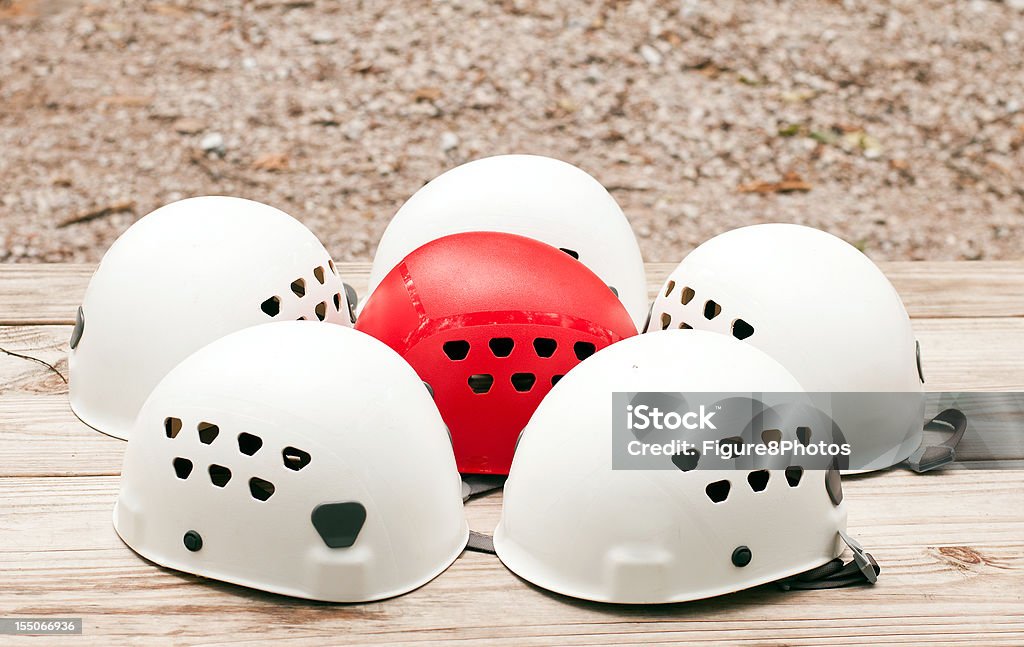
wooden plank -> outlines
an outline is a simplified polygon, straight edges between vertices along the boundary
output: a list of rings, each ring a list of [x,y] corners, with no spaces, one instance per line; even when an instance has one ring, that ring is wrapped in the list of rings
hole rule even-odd
[[[365,605],[335,605],[304,602],[172,572],[142,560],[120,543],[109,522],[118,481],[111,477],[0,479],[5,506],[0,507],[0,572],[5,573],[5,586],[0,587],[0,608],[9,616],[82,616],[92,642],[117,643],[153,639],[176,643],[228,644],[248,636],[300,645],[344,640],[347,644],[429,644],[460,640],[493,645],[710,643],[818,645],[871,644],[1019,644],[1024,638],[1024,490],[1024,471],[950,472],[930,478],[899,472],[848,479],[844,485],[852,531],[883,565],[878,585],[827,591],[783,593],[770,586],[701,602],[661,606],[617,606],[586,603],[544,592],[511,575],[493,556],[467,553],[437,579],[412,594]],[[473,528],[489,532],[498,520],[502,495],[495,494],[470,503],[466,510]]]
[[[28,360],[0,355],[0,440],[0,476],[119,474],[123,443],[92,430],[75,417],[66,403],[67,387],[60,378],[44,366]],[[1006,390],[1024,391],[1024,335],[1024,319],[939,319],[914,321],[924,350],[927,385],[931,391]],[[987,399],[983,406],[970,408],[972,428],[959,449],[959,461],[1024,460],[1024,423],[1019,422],[1023,405],[1013,400],[1002,401]],[[45,360],[66,374],[66,349],[71,326],[0,326],[0,346]],[[37,451],[24,452],[29,444]],[[948,398],[938,400],[948,406]]]
[[[922,356],[927,388],[931,391],[1024,391],[1024,318],[965,318],[961,319],[919,319],[913,321],[915,332],[922,345]],[[49,325],[45,326],[0,326],[0,347],[40,359],[53,365],[66,376],[67,370],[66,353],[71,331],[70,325]],[[51,394],[66,393],[66,386],[58,376],[41,364],[0,354],[0,394],[46,393]]]
[[[1024,317],[1024,261],[979,261],[974,262],[889,262],[880,264],[900,293],[912,317],[918,318],[977,317]],[[62,323],[71,324],[94,266],[86,264],[0,264],[0,324]],[[362,295],[366,293],[370,263],[341,263],[338,270]],[[661,287],[675,263],[648,263],[647,270],[649,291],[652,297]]]

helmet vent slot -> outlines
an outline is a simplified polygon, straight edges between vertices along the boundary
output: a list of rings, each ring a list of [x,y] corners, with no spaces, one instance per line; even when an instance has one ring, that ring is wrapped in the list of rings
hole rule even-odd
[[[739,340],[743,340],[748,338],[753,335],[754,331],[753,327],[742,319],[736,319],[732,325],[732,335]]]
[[[812,433],[811,428],[807,427],[798,427],[796,430],[796,436],[799,442],[805,447],[809,446]]]
[[[261,449],[263,442],[261,438],[250,433],[242,432],[237,438],[239,450],[242,454],[249,456],[253,455]]]
[[[700,454],[694,449],[690,448],[689,450],[675,454],[671,459],[673,464],[681,471],[686,472],[691,471],[697,467],[700,459]]]
[[[573,258],[579,260],[580,254],[576,251],[571,249],[563,248],[559,248],[559,249]]]
[[[721,503],[727,499],[731,488],[731,483],[727,480],[720,480],[707,485],[705,490],[708,497],[713,503]]]
[[[296,296],[301,298],[305,295],[306,291],[305,286],[305,282],[303,278],[298,278],[292,282],[290,286],[291,290]]]
[[[608,287],[615,297],[619,297],[619,293],[617,289],[613,286],[609,285]]]
[[[470,344],[464,340],[453,341],[445,342],[442,348],[443,351],[448,358],[454,361],[459,361],[465,359],[468,355],[470,348]]]
[[[533,342],[534,348],[537,355],[542,358],[551,358],[557,349],[557,344],[556,340],[548,338],[536,338]]]
[[[531,373],[516,373],[511,376],[511,381],[513,386],[517,392],[527,392],[532,389],[536,381],[536,376]]]
[[[328,266],[331,272],[336,274],[337,272],[336,268],[332,260],[328,259]]]
[[[333,297],[334,306],[336,311],[341,312],[342,297],[341,293],[336,293]]]
[[[316,279],[320,284],[324,284],[325,280],[325,275],[323,266],[319,266],[313,269],[313,274]]]
[[[670,296],[670,295],[674,289],[676,284],[674,280],[669,280],[667,283],[664,295],[666,297]]]
[[[280,312],[280,298],[276,296],[272,296],[266,300],[261,304],[261,310],[270,317],[276,317]]]
[[[680,322],[678,329],[683,330],[688,330],[692,329],[692,326],[685,322]]]
[[[680,301],[682,305],[687,305],[691,302],[695,295],[695,291],[689,287],[684,287],[681,293]]]
[[[758,470],[749,473],[747,477],[748,484],[749,484],[753,492],[760,492],[765,490],[768,484],[770,477],[770,473],[766,470]]]
[[[249,487],[251,495],[254,499],[261,501],[266,501],[275,493],[275,487],[271,482],[255,477],[254,477],[249,479]]]
[[[761,436],[762,442],[766,445],[773,442],[777,443],[781,442],[782,436],[781,431],[777,429],[767,429],[762,432]]]
[[[173,439],[178,435],[182,428],[182,422],[180,419],[173,417],[167,417],[164,421],[165,434],[169,438]]]
[[[731,447],[732,455],[737,455],[744,444],[742,438],[739,436],[732,436],[734,437],[729,437],[722,440],[717,444],[722,447],[727,446]]]
[[[208,469],[208,471],[212,484],[218,487],[224,487],[230,480],[232,475],[229,468],[216,464],[211,464]]]
[[[661,329],[666,330],[670,327],[672,320],[670,313],[662,313],[660,316]]]
[[[596,348],[594,344],[590,342],[579,341],[574,344],[574,353],[579,360],[585,360],[596,352]]]
[[[799,484],[803,474],[803,468],[799,466],[791,466],[786,468],[785,473],[787,481],[790,487],[795,487]]]
[[[197,427],[199,436],[200,442],[207,445],[212,444],[219,434],[219,428],[217,425],[207,422],[200,422]]]
[[[711,320],[718,316],[721,312],[721,306],[713,300],[709,300],[705,303],[704,310],[704,317],[709,320]]]
[[[565,375],[555,375],[551,378],[551,382],[552,386],[556,385],[564,376]]]
[[[326,317],[327,306],[326,302],[321,302],[316,305],[314,310],[317,318],[320,321],[324,321]]]
[[[290,446],[283,449],[282,452],[283,460],[285,467],[294,471],[299,471],[308,465],[311,461],[311,455],[303,450]]]
[[[188,478],[191,473],[193,468],[193,464],[189,459],[178,457],[173,460],[173,467],[178,478],[183,480]]]
[[[488,345],[493,354],[497,357],[508,357],[512,352],[514,347],[514,343],[513,339],[505,337],[507,338],[494,338],[490,339]]]
[[[473,374],[468,379],[468,384],[474,393],[483,394],[488,392],[493,384],[494,380],[493,376],[486,374]]]

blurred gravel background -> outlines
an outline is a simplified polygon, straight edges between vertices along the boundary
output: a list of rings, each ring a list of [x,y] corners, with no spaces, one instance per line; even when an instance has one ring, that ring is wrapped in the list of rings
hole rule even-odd
[[[755,222],[786,221],[815,225],[842,236],[878,259],[1022,258],[1024,238],[1024,0],[717,2],[692,0],[587,3],[562,1],[368,2],[309,0],[82,2],[74,0],[0,0],[0,261],[93,261],[135,219],[164,203],[196,194],[233,194],[273,204],[308,223],[338,260],[368,260],[391,214],[422,184],[451,166],[492,153],[527,152],[556,156],[582,167],[605,183],[630,217],[648,261],[675,261],[701,241],[726,229]]]

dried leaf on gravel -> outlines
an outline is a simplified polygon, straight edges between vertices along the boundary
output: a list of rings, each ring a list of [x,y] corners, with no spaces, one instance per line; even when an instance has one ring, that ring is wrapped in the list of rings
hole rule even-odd
[[[804,180],[800,175],[794,172],[787,172],[781,181],[757,181],[740,185],[737,189],[743,193],[759,193],[763,194],[776,193],[807,192],[812,189],[812,185]]]
[[[252,164],[252,167],[257,170],[274,171],[279,171],[287,169],[289,161],[289,155],[286,153],[267,153],[256,158]]]

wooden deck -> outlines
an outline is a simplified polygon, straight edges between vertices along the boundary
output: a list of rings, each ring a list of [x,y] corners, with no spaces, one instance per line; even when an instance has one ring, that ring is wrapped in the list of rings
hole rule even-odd
[[[0,353],[0,617],[82,617],[86,638],[43,638],[61,644],[183,643],[226,644],[270,639],[283,644],[396,644],[603,645],[691,643],[820,645],[879,644],[1024,646],[1024,442],[1012,436],[996,443],[999,459],[967,446],[961,463],[939,472],[918,476],[899,469],[845,480],[850,530],[876,557],[884,569],[876,587],[783,593],[770,586],[701,602],[662,606],[620,607],[580,602],[544,592],[514,577],[493,556],[467,553],[437,579],[411,594],[379,603],[348,605],[312,603],[258,592],[162,569],[137,557],[115,535],[110,519],[125,443],[90,430],[70,413],[62,377],[38,363]],[[1024,262],[893,263],[882,266],[904,297],[921,341],[929,390],[1024,391]],[[0,265],[0,347],[49,362],[66,375],[65,354],[75,312],[93,267],[81,265]],[[499,520],[501,493],[470,502],[467,511],[472,528],[489,533]],[[339,269],[362,293],[369,265],[352,263]],[[671,265],[650,264],[651,290],[657,290]],[[28,638],[1,637],[0,644],[28,644]]]

